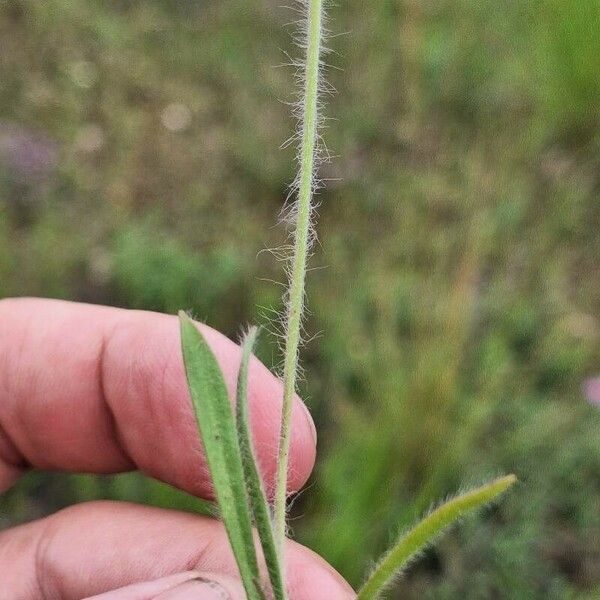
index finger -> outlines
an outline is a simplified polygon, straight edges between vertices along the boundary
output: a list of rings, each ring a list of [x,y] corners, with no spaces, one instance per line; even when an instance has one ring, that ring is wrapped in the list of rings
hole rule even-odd
[[[181,354],[178,320],[173,316],[49,300],[27,299],[0,300],[0,488],[6,487],[20,470],[29,466],[45,469],[95,473],[114,473],[137,468],[151,476],[201,497],[212,497],[210,479],[190,402]],[[269,489],[275,473],[282,398],[281,383],[256,358],[250,365],[249,394],[250,417],[261,471]],[[288,489],[297,491],[308,478],[315,460],[316,437],[309,413],[300,400],[295,399]],[[240,354],[239,347],[224,336],[204,325],[199,325],[221,366],[230,395],[234,397]]]

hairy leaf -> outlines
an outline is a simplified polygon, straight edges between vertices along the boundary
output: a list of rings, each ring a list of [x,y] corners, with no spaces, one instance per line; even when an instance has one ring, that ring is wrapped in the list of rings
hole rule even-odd
[[[180,311],[181,340],[188,385],[216,496],[221,514],[246,592],[248,600],[265,600],[259,586],[259,572],[252,532],[252,523],[245,486],[241,454],[232,410],[223,376],[215,357],[201,334],[190,318]]]
[[[258,469],[256,456],[254,450],[248,412],[248,384],[249,364],[253,348],[256,342],[258,331],[257,327],[252,327],[245,336],[242,345],[242,359],[238,375],[237,390],[236,420],[246,482],[256,526],[262,546],[264,558],[266,563],[275,600],[286,600],[286,595],[281,566],[275,544],[271,512]]]
[[[357,600],[373,600],[379,597],[397,574],[403,569],[410,560],[447,528],[467,512],[480,507],[488,503],[512,486],[516,481],[515,475],[510,475],[491,482],[481,487],[456,497],[439,506],[401,538],[398,542],[382,559],[358,594]]]

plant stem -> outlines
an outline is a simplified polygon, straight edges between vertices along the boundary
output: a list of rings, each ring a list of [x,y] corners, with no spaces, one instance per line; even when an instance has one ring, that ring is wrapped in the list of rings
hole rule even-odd
[[[307,0],[307,39],[302,116],[302,133],[300,145],[300,166],[298,182],[297,212],[294,237],[294,249],[291,267],[287,313],[287,327],[285,344],[282,418],[279,442],[279,456],[275,490],[274,519],[276,544],[282,558],[286,529],[286,500],[292,406],[295,392],[305,288],[306,268],[310,246],[311,204],[314,187],[315,156],[317,147],[319,74],[322,45],[323,13],[323,0]]]
[[[451,499],[437,508],[405,534],[399,541],[383,558],[362,588],[358,593],[357,600],[376,600],[404,567],[412,559],[448,527],[467,512],[480,507],[490,502],[511,487],[516,481],[515,475],[510,475],[495,480],[486,485]]]

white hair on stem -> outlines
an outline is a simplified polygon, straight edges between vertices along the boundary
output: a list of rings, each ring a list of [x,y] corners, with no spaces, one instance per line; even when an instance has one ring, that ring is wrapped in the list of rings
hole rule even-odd
[[[280,218],[289,227],[292,250],[286,269],[289,283],[285,296],[282,423],[279,444],[279,457],[276,477],[274,507],[274,526],[275,538],[282,564],[285,564],[283,553],[286,530],[286,494],[288,474],[292,410],[299,368],[299,351],[303,338],[303,318],[305,307],[305,284],[307,265],[315,238],[313,219],[317,204],[313,198],[320,186],[316,173],[317,166],[327,155],[318,131],[324,124],[321,94],[331,93],[331,88],[323,83],[323,64],[325,24],[324,0],[297,0],[296,6],[302,16],[293,39],[303,51],[303,60],[291,62],[296,68],[296,79],[300,92],[298,101],[293,105],[293,113],[299,123],[296,132],[287,143],[297,143],[298,174],[292,184]]]

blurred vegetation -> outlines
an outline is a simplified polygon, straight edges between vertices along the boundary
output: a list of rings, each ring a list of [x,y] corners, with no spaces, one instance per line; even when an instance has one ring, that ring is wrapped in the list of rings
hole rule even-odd
[[[584,399],[580,384],[600,367],[600,4],[595,0],[541,0],[499,3],[491,0],[383,0],[376,2],[347,1],[331,9],[333,34],[330,79],[339,92],[329,103],[326,142],[338,157],[321,170],[329,185],[321,194],[318,250],[309,284],[309,331],[323,333],[307,347],[305,393],[319,426],[321,459],[311,484],[296,502],[296,537],[322,554],[355,584],[390,539],[434,502],[461,487],[499,473],[516,472],[522,483],[501,505],[463,524],[409,571],[393,598],[593,598],[600,592],[600,411]],[[293,128],[285,101],[293,98],[293,73],[279,66],[294,51],[285,24],[294,17],[273,0],[80,0],[5,0],[0,7],[0,294],[49,296],[170,312],[189,307],[215,327],[234,337],[242,323],[259,321],[280,307],[281,265],[265,249],[283,244],[286,234],[274,224],[293,175],[293,149],[278,149]],[[195,500],[135,474],[103,478],[32,473],[0,501],[5,526],[40,515],[70,503],[105,496],[198,510]],[[276,366],[276,345],[263,342],[262,359]]]

